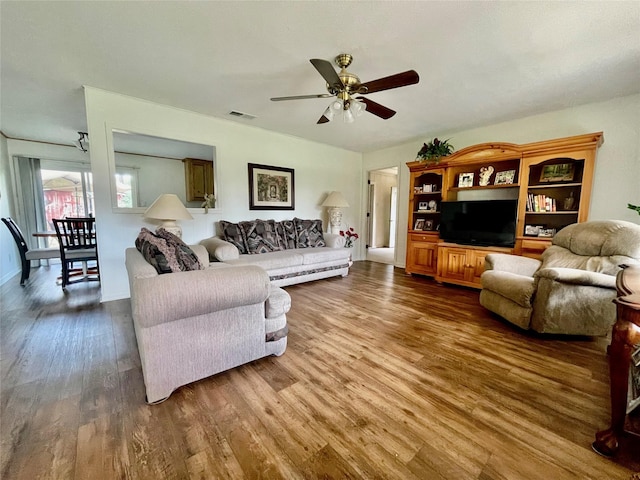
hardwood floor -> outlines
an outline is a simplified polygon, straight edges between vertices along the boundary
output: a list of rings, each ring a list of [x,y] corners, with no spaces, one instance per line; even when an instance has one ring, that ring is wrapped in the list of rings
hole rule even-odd
[[[272,479],[467,479],[490,480],[539,479],[629,479],[640,467],[640,458],[604,459],[589,448],[596,431],[608,426],[609,412],[606,339],[543,337],[516,330],[479,306],[477,291],[439,285],[428,279],[412,277],[389,265],[356,261],[349,276],[288,287],[292,302],[288,351],[280,358],[270,357],[180,388],[164,403],[154,406],[144,404],[144,389],[128,300],[99,304],[97,284],[72,284],[66,297],[55,284],[56,267],[35,269],[28,287],[20,288],[16,277],[2,287],[1,354],[1,478],[6,479]]]

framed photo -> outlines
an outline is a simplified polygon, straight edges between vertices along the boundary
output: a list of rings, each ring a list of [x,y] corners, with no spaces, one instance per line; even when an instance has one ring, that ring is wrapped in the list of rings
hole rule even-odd
[[[459,176],[458,187],[462,188],[471,187],[473,186],[474,172],[469,172],[471,173],[460,173]]]
[[[553,237],[556,233],[556,229],[552,228],[541,228],[538,234],[539,237]]]
[[[429,219],[425,220],[422,230],[427,231],[432,231],[434,226],[434,221]]]
[[[547,165],[542,168],[540,178],[540,182],[572,181],[574,178],[574,164],[572,163],[563,164]]]
[[[418,210],[428,210],[429,204],[429,202],[425,201],[423,202],[419,202],[418,205]]]
[[[494,184],[495,185],[513,184],[515,177],[516,170],[508,170],[506,171],[498,172],[495,177]]]
[[[425,220],[423,219],[417,219],[415,222],[414,226],[414,230],[423,230],[425,222]]]
[[[248,163],[249,189],[249,210],[294,210],[295,206],[294,187],[294,169]]]
[[[525,236],[535,236],[537,237],[544,228],[544,226],[542,225],[525,225],[525,230],[524,232]]]

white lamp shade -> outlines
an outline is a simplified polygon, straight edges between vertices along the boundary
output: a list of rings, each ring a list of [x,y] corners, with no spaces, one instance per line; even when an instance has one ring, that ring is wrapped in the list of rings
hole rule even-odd
[[[144,217],[153,219],[166,220],[180,220],[193,219],[193,218],[179,198],[174,194],[161,194],[144,213]]]
[[[332,191],[327,197],[321,206],[326,207],[349,207],[349,204],[341,193],[337,191]]]

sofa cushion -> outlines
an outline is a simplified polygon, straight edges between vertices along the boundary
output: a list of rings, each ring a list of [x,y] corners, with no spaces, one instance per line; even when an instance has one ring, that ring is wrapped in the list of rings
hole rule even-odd
[[[232,265],[256,265],[261,267],[266,270],[270,270],[294,266],[298,266],[303,264],[303,257],[295,252],[289,251],[279,251],[256,255],[242,255],[237,259],[225,262]]]
[[[228,242],[233,244],[238,250],[240,254],[247,254],[248,252],[247,246],[244,239],[240,225],[236,223],[232,223],[227,221],[221,220],[219,223],[221,231],[221,237]]]
[[[297,218],[294,218],[294,222],[296,229],[297,242],[295,246],[298,248],[317,247],[322,247],[326,246],[323,236],[322,227],[322,220],[317,219],[313,220],[305,220]]]
[[[154,233],[143,227],[135,242],[136,247],[141,253],[147,262],[153,266],[159,274],[183,271],[200,270],[205,268],[191,248],[186,245],[180,238],[162,228],[159,229]]]
[[[253,221],[243,221],[239,223],[245,245],[247,246],[247,253],[252,254],[260,254],[282,250],[282,246],[278,234],[276,227],[276,222],[273,220],[263,220],[257,219]]]
[[[334,261],[338,260],[342,260],[346,263],[349,261],[351,253],[349,249],[342,248],[318,247],[316,248],[306,248],[296,249],[295,252],[302,256],[304,265],[311,265]]]

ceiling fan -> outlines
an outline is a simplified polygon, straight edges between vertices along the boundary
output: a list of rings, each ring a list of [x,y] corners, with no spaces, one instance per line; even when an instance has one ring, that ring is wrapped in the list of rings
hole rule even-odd
[[[313,95],[308,95],[277,97],[271,98],[272,101],[279,101],[303,99],[337,97],[328,107],[317,122],[319,124],[327,123],[333,119],[336,114],[342,113],[344,121],[350,123],[354,121],[354,115],[358,116],[365,110],[385,120],[394,116],[396,112],[367,98],[353,95],[363,95],[419,83],[419,75],[413,70],[400,73],[368,82],[361,83],[358,76],[346,70],[353,60],[352,54],[340,54],[335,59],[336,64],[340,67],[341,71],[337,72],[330,62],[322,59],[311,59],[310,61],[327,83],[328,93]]]

